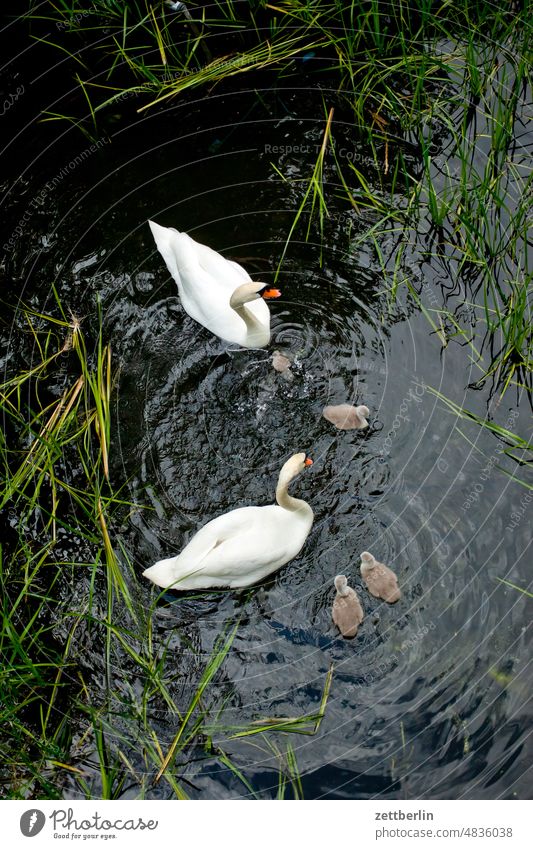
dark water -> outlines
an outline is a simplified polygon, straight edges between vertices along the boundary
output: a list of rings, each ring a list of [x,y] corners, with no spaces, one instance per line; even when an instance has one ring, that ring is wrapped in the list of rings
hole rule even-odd
[[[50,310],[49,281],[88,329],[96,326],[96,298],[101,298],[105,332],[120,374],[114,400],[112,479],[131,501],[147,506],[124,519],[120,538],[138,573],[156,560],[177,552],[204,522],[236,506],[271,503],[279,468],[290,453],[307,450],[315,464],[292,486],[315,510],[315,524],[301,555],[253,592],[168,596],[153,615],[154,644],[169,644],[165,662],[177,675],[171,694],[178,704],[189,693],[226,624],[242,620],[212,696],[215,705],[226,701],[223,723],[240,726],[270,716],[299,716],[317,711],[328,670],[334,665],[332,690],[318,735],[290,736],[307,798],[523,798],[529,794],[530,738],[530,600],[498,579],[528,587],[529,517],[512,520],[527,492],[493,466],[483,475],[488,458],[511,470],[496,437],[465,422],[458,423],[475,448],[454,427],[454,419],[427,388],[432,387],[471,409],[525,436],[530,426],[526,409],[510,391],[497,406],[489,389],[466,389],[479,375],[469,361],[469,349],[452,341],[444,350],[422,314],[402,296],[389,314],[381,271],[370,241],[354,244],[373,218],[353,210],[341,197],[331,158],[324,166],[330,207],[321,249],[315,226],[308,242],[296,235],[277,282],[284,296],[272,305],[273,337],[268,350],[236,352],[186,316],[147,227],[147,218],[182,229],[242,264],[258,279],[270,281],[312,168],[325,123],[320,102],[299,92],[266,90],[260,102],[254,93],[219,96],[166,110],[126,129],[109,127],[109,139],[46,193],[43,205],[32,208],[5,279],[9,295],[22,293],[25,302]],[[88,145],[81,136],[69,137],[72,154],[52,149],[36,153],[27,174],[8,195],[6,218],[12,229],[44,186]],[[278,762],[263,740],[230,741],[220,732],[215,740],[232,755],[254,787],[268,797],[276,793]],[[334,575],[343,572],[360,593],[367,616],[355,641],[342,641],[330,620]],[[404,596],[395,607],[373,600],[360,584],[358,554],[367,548],[397,571]],[[184,768],[193,797],[224,798],[246,795],[231,771],[200,760]],[[410,251],[423,282],[422,301],[432,306],[455,287],[440,261],[423,259],[423,236]],[[342,402],[365,403],[371,410],[369,431],[338,432],[320,416],[323,405]],[[340,112],[334,136],[373,180],[367,152]],[[103,681],[104,654],[94,645],[82,662],[96,700]],[[125,694],[140,683],[128,657],[115,657],[113,688]],[[161,704],[150,714],[160,740],[168,747],[176,730],[176,718]],[[274,372],[269,361],[274,347],[294,359],[292,383]],[[125,720],[121,747],[141,771],[143,760]],[[18,364],[20,331],[10,328],[7,369]],[[140,579],[140,601],[147,609],[153,597],[151,586]],[[81,598],[88,589],[79,578],[64,590]],[[447,303],[460,311],[462,298],[452,292]],[[274,146],[299,146],[297,151],[273,152]],[[168,792],[160,787],[142,791],[155,797]],[[271,162],[290,180],[281,182]]]

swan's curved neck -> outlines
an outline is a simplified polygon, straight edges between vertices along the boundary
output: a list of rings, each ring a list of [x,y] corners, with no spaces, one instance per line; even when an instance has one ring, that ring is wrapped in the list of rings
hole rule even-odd
[[[276,488],[276,500],[279,506],[290,511],[300,511],[308,513],[312,516],[313,515],[311,507],[304,500],[293,497],[288,492],[288,487],[292,478],[286,479],[280,478]]]
[[[245,304],[237,306],[232,306],[233,309],[245,323],[248,336],[253,337],[260,333],[263,333],[263,328],[261,324],[250,310],[247,309]]]

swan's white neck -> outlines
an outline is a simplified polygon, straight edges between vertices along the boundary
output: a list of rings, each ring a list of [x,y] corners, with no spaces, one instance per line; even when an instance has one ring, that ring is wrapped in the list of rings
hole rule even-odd
[[[313,512],[310,506],[304,500],[293,497],[288,492],[288,487],[292,479],[280,477],[276,489],[276,500],[279,506],[290,511],[301,511],[309,514],[312,519],[313,516]]]
[[[264,328],[251,311],[247,309],[245,304],[237,306],[233,306],[230,304],[231,307],[244,322],[246,326],[246,335],[252,340],[264,335]]]

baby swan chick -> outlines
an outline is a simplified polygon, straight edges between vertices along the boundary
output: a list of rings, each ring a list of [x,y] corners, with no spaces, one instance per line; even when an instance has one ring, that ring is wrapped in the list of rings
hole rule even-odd
[[[288,382],[293,382],[294,376],[291,370],[291,360],[276,349],[273,353],[271,360],[272,366],[275,371],[280,374],[283,379]]]
[[[359,626],[362,622],[364,618],[364,613],[356,592],[353,588],[349,587],[346,576],[342,575],[337,575],[334,580],[337,594],[334,600],[332,611],[332,617],[333,621],[337,626],[344,637],[355,637]]]
[[[339,404],[341,405],[326,406],[323,410],[322,416],[340,430],[359,429],[363,429],[368,427],[368,423],[367,418],[370,414],[369,408],[364,405],[355,406],[348,404]]]
[[[274,370],[280,373],[285,373],[290,370],[291,366],[291,362],[289,358],[288,358],[276,349],[273,353],[271,360]]]
[[[398,601],[401,597],[401,593],[396,575],[390,568],[376,560],[371,553],[364,551],[361,555],[361,563],[360,568],[362,577],[370,593],[374,596],[392,604]]]

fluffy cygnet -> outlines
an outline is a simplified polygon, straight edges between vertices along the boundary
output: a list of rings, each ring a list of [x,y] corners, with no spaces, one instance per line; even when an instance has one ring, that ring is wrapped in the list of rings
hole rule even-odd
[[[361,563],[360,567],[362,577],[370,593],[374,596],[382,599],[389,603],[395,603],[400,599],[401,593],[395,573],[388,567],[382,563],[378,562],[368,551],[361,554]]]
[[[353,588],[349,587],[346,576],[342,575],[336,575],[334,582],[337,592],[333,605],[332,612],[332,617],[333,621],[337,626],[344,637],[355,637],[359,626],[364,618],[364,613],[356,592]]]
[[[278,372],[283,373],[289,370],[291,366],[291,361],[277,350],[276,349],[273,353],[271,360],[273,368]]]
[[[364,405],[355,406],[348,404],[339,404],[341,405],[326,406],[323,411],[323,417],[334,425],[339,429],[345,430],[352,429],[363,429],[369,426],[367,419],[370,413],[369,408]]]

